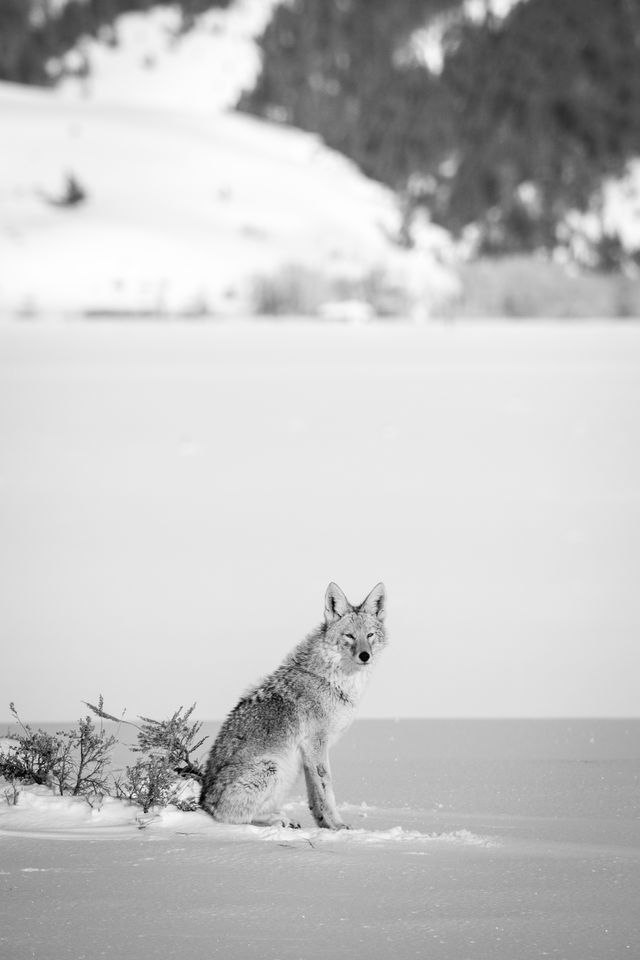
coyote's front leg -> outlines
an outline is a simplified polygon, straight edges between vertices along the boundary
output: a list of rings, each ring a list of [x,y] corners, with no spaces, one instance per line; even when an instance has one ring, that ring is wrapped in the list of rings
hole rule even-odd
[[[302,746],[302,760],[308,795],[309,807],[316,823],[319,827],[337,830],[349,828],[342,820],[337,810],[332,783],[327,744],[323,742],[316,742]]]

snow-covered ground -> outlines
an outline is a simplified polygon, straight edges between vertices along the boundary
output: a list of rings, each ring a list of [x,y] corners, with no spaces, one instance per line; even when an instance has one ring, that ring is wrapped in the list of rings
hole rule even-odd
[[[172,810],[144,815],[131,806],[109,799],[93,811],[84,801],[52,796],[46,788],[27,788],[15,806],[4,805],[0,786],[0,948],[10,960],[49,959],[173,960],[187,955],[194,960],[346,960],[430,957],[437,960],[538,960],[553,955],[568,960],[616,960],[636,956],[639,944],[640,841],[637,794],[639,721],[485,721],[413,721],[356,723],[334,750],[334,773],[340,808],[352,830],[335,833],[313,827],[302,796],[294,797],[288,810],[303,823],[301,830],[218,825],[202,812],[182,813]]]
[[[214,10],[198,18],[194,28],[182,34],[177,10],[168,6],[117,18],[118,46],[89,40],[65,59],[70,69],[84,58],[92,65],[88,79],[67,79],[53,92],[0,83],[0,123],[4,132],[0,173],[0,314],[42,315],[54,310],[83,314],[123,312],[234,315],[275,305],[276,313],[308,309],[349,316],[393,309],[423,317],[456,292],[451,245],[445,232],[423,222],[411,251],[397,246],[402,217],[392,192],[363,176],[354,165],[309,134],[229,112],[243,88],[251,86],[260,62],[255,40],[274,7],[268,0],[239,0],[227,10]],[[85,193],[84,203],[65,207],[69,176]],[[274,281],[265,291],[264,276]]]

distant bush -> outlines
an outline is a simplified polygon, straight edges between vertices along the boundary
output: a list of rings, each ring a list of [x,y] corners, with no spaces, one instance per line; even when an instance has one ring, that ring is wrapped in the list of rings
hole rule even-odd
[[[315,316],[323,302],[331,297],[330,280],[321,272],[300,264],[289,264],[273,273],[259,275],[254,278],[252,286],[252,311],[259,316]]]
[[[45,195],[44,198],[49,205],[61,208],[78,206],[87,200],[87,192],[85,188],[74,174],[70,173],[65,176],[64,183],[58,195],[54,196]]]
[[[388,272],[380,267],[371,269],[357,277],[334,276],[302,264],[290,263],[273,273],[260,275],[254,278],[252,289],[252,308],[255,315],[271,317],[298,316],[350,319],[357,314],[359,318],[366,317],[381,317],[388,318],[409,316],[414,305],[406,289]]]
[[[640,278],[615,274],[584,272],[543,258],[514,256],[499,258],[485,258],[462,265],[460,269],[461,291],[459,299],[451,308],[451,314],[456,317],[542,318],[580,319],[599,318],[622,319],[640,316]]]

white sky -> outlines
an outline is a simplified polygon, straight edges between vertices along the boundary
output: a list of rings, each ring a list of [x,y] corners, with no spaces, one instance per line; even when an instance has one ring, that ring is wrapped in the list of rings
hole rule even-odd
[[[388,584],[390,645],[362,705],[364,716],[638,715],[640,593],[636,587],[640,556],[640,330],[633,326],[457,326],[417,329],[265,326],[48,324],[0,326],[0,621],[4,665],[0,676],[0,717],[13,699],[25,718],[72,719],[102,691],[111,710],[160,716],[196,700],[200,718],[222,717],[247,685],[269,670],[321,618],[325,586],[332,578],[357,602],[381,578]]]

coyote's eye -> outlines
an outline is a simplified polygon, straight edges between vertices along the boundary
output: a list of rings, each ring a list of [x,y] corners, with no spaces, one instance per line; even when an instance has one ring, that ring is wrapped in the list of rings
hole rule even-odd
[[[371,639],[374,635],[372,632],[367,634],[367,639]]]
[[[353,634],[349,633],[345,633],[344,636],[352,640],[355,640],[355,636]]]

